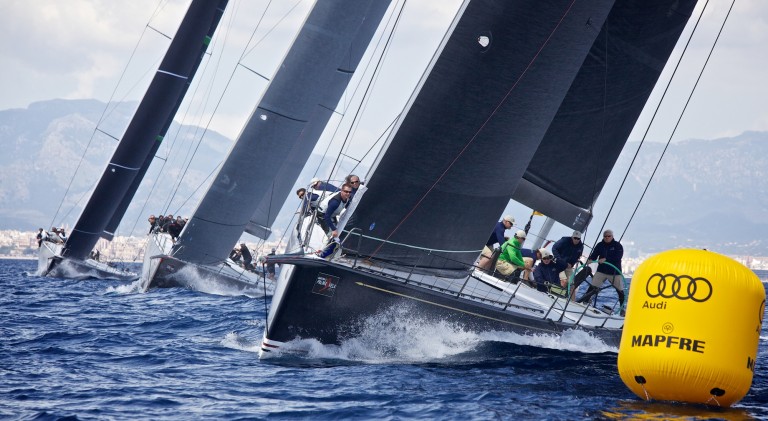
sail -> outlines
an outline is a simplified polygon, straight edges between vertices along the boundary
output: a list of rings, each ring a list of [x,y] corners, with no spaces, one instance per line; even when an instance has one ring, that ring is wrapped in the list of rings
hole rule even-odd
[[[626,141],[696,4],[696,0],[675,1],[665,0],[617,0],[590,52],[512,197],[516,201],[541,212],[563,224],[577,230],[583,230],[591,218],[591,211]]]
[[[298,158],[311,152],[315,145],[320,126],[328,121],[330,109],[334,109],[346,85],[338,82],[340,77],[346,81],[348,71],[355,68],[361,56],[358,50],[367,45],[389,4],[389,0],[318,0],[298,34],[280,67],[232,148],[227,158],[174,247],[174,256],[182,260],[199,264],[215,264],[226,258],[261,203],[266,200],[281,204],[287,196],[296,178],[291,171],[283,170],[283,165],[296,165],[298,172],[305,163]],[[258,223],[268,225],[269,218]],[[313,126],[314,119],[318,119],[318,126]],[[287,179],[274,180],[278,175]]]
[[[314,146],[322,134],[351,78],[378,26],[379,22],[386,11],[390,1],[375,1],[370,3],[369,9],[366,13],[366,17],[359,27],[348,52],[324,90],[320,93],[322,97],[315,107],[310,120],[281,166],[272,179],[273,186],[260,202],[244,231],[263,239],[269,238],[270,229],[287,197],[292,193],[291,191],[305,164],[309,158]]]
[[[62,252],[62,256],[82,260],[86,259],[99,239],[145,161],[152,151],[170,117],[178,108],[179,99],[186,91],[189,77],[199,62],[201,48],[209,43],[208,33],[213,22],[219,20],[228,0],[194,0],[189,7],[157,71],[93,193],[80,216]]]
[[[367,181],[368,191],[363,195],[347,227],[365,234],[364,239],[348,238],[348,248],[383,262],[451,270],[465,268],[473,263],[487,238],[489,230],[503,211],[599,32],[614,1],[546,1],[528,0],[506,1],[474,0],[465,4],[407,106],[405,112]]]
[[[111,240],[139,187],[173,121],[174,117],[180,106],[206,52],[208,46],[218,26],[220,20],[223,15],[226,4],[228,0],[219,0],[220,4],[207,32],[207,35],[199,50],[198,59],[187,75],[186,83],[183,92],[181,92],[174,108],[168,112],[167,120],[161,129],[150,151],[128,190],[101,235],[101,237]]]

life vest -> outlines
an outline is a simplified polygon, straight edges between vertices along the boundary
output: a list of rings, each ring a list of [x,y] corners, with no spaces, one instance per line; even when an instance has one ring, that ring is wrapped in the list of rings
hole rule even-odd
[[[342,191],[338,191],[328,196],[321,200],[320,204],[318,206],[318,210],[324,214],[325,214],[331,200],[338,198],[341,202],[340,196]],[[346,203],[342,201],[340,205],[334,210],[333,214],[330,215],[331,218],[338,216],[345,207],[348,202]]]
[[[326,192],[322,190],[316,190],[312,188],[311,188],[305,193],[309,199],[309,205],[311,209],[316,209],[318,206],[323,194],[327,193]],[[312,200],[313,197],[316,197],[316,199]]]

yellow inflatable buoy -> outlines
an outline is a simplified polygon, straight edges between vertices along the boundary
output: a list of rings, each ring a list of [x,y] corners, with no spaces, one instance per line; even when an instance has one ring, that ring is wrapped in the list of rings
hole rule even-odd
[[[626,316],[618,357],[618,370],[624,384],[642,399],[689,402],[727,407],[741,400],[749,390],[753,377],[766,297],[765,289],[758,277],[743,265],[727,257],[710,251],[685,249],[664,252],[647,259],[636,271],[631,281],[626,310]]]

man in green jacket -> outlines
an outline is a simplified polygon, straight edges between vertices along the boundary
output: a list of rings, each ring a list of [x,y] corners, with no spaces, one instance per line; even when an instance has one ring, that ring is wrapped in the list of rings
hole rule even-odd
[[[512,239],[507,240],[502,246],[498,261],[496,267],[497,272],[505,276],[511,275],[516,269],[525,269],[526,266],[521,253],[521,248],[527,234],[522,230],[518,230]]]

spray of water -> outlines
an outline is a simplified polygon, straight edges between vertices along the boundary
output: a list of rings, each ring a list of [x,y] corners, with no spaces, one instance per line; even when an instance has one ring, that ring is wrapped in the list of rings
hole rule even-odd
[[[288,355],[301,355],[311,359],[325,359],[354,361],[368,363],[420,363],[445,361],[460,355],[467,356],[473,353],[483,353],[487,346],[499,343],[590,353],[619,352],[616,348],[608,346],[599,339],[586,332],[578,330],[569,330],[560,335],[529,334],[525,335],[508,332],[475,332],[467,330],[456,323],[443,320],[435,321],[419,317],[410,305],[404,304],[389,308],[360,322],[349,330],[358,333],[336,345],[325,345],[313,339],[299,339],[283,344],[279,352]],[[480,354],[476,358],[483,358]]]

